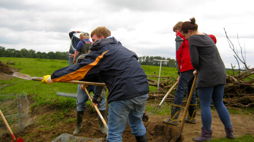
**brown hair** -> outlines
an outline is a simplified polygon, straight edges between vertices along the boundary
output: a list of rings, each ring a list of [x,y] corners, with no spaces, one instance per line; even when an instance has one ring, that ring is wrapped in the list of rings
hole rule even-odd
[[[95,35],[99,37],[100,37],[104,36],[105,38],[109,36],[111,36],[111,31],[105,27],[103,26],[99,26],[101,27],[98,27],[91,32],[91,38],[94,34]]]
[[[184,22],[180,21],[178,23],[177,22],[173,28],[173,31],[176,32],[176,30],[181,30],[181,28],[183,23]]]
[[[185,34],[189,32],[187,31],[190,30],[196,31],[198,28],[198,24],[197,26],[196,21],[194,17],[189,20],[191,21],[187,21],[182,24],[181,32]]]

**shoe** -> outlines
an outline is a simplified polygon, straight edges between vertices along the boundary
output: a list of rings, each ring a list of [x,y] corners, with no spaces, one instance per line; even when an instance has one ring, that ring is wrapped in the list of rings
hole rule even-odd
[[[163,121],[163,123],[170,125],[177,126],[178,124],[178,120],[173,120],[170,118],[168,119]]]
[[[233,134],[233,129],[231,128],[225,128],[226,136],[226,138],[230,139],[234,139],[235,138]]]
[[[202,129],[201,136],[196,138],[191,139],[196,142],[203,142],[211,140],[212,135],[212,131],[210,130],[205,130],[203,127]]]
[[[146,135],[146,134],[142,136],[135,136],[136,138],[136,142],[148,142]]]
[[[73,131],[73,135],[75,135],[79,134],[82,127],[82,123],[84,111],[77,111],[77,117],[75,118],[77,118],[75,130]]]
[[[186,117],[185,122],[191,124],[196,124],[196,120],[195,119],[187,118]]]

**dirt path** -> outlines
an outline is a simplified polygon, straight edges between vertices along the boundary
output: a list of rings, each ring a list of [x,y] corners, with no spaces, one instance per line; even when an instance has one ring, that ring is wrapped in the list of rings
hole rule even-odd
[[[254,135],[254,115],[238,114],[231,114],[232,123],[234,128],[235,133],[234,131],[236,137],[242,136],[248,134]],[[191,142],[193,137],[199,136],[200,134],[201,124],[200,113],[198,113],[196,117],[197,119],[197,124],[193,125],[194,124],[185,124],[184,130],[183,132],[184,138],[184,142]],[[224,128],[222,123],[219,118],[216,112],[213,111],[212,117],[213,115],[212,122],[213,138],[224,138],[225,136]],[[153,115],[155,116],[150,116],[150,121],[161,121],[167,118],[167,116],[157,116]]]

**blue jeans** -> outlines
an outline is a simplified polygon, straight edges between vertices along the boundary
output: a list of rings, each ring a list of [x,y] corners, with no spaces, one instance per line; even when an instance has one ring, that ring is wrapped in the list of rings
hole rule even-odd
[[[182,72],[180,73],[180,77],[177,89],[176,88],[176,93],[174,101],[174,104],[181,105],[183,105],[182,104],[184,97],[189,95],[189,91],[190,92],[194,77],[193,72],[193,70],[189,70],[191,71]],[[190,104],[191,104],[189,108],[189,115],[192,116],[195,110],[196,100],[196,93],[194,92],[192,96]],[[175,107],[171,113],[171,116],[174,116],[176,112],[177,112],[181,109],[179,107]]]
[[[212,119],[210,106],[212,100],[213,102],[217,112],[218,113],[220,118],[223,123],[225,128],[232,128],[232,126],[229,113],[223,102],[224,90],[224,85],[218,85],[214,87],[208,87],[198,88],[198,92],[200,99],[201,113],[202,125],[203,123],[203,128],[207,130],[211,130],[211,127]]]
[[[77,98],[76,102],[77,106],[77,111],[84,111],[85,107],[85,104],[88,100],[89,99],[86,93],[81,89],[80,85],[78,85],[77,94]],[[87,88],[88,92],[92,92],[95,93],[97,88],[99,91],[99,89],[103,91],[99,92],[96,93],[102,93],[101,95],[103,99],[102,100],[98,105],[99,110],[106,110],[106,95],[105,90],[101,89],[104,87],[98,86],[88,86]]]
[[[145,103],[148,97],[147,93],[146,95],[139,96],[131,99],[126,100],[114,101],[109,104],[108,117],[108,132],[107,141],[110,142],[122,142],[122,133],[124,132],[127,122],[129,122],[132,134],[136,136],[142,136],[146,134],[146,129],[142,121],[142,117],[145,110]]]

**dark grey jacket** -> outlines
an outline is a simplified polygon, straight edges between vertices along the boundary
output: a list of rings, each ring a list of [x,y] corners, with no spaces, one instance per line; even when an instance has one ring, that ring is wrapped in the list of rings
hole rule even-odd
[[[191,57],[191,61],[193,66],[198,72],[197,88],[198,87],[213,87],[217,85],[225,84],[226,82],[226,78],[225,67],[223,62],[220,56],[217,48],[212,39],[207,35],[194,35],[189,38],[190,51]]]

